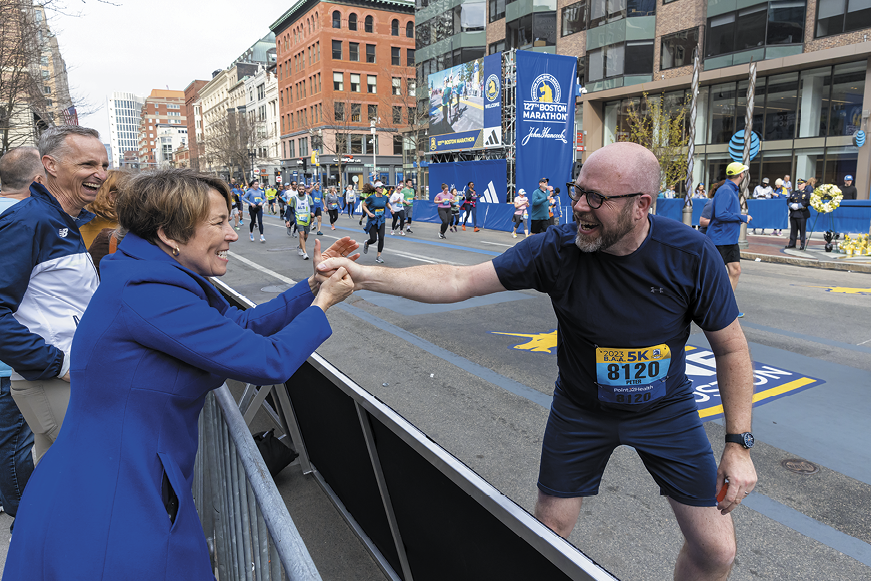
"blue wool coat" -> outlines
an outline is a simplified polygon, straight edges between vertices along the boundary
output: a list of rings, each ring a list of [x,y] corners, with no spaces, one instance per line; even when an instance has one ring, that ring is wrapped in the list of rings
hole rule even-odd
[[[269,302],[244,312],[231,307],[206,279],[182,267],[161,249],[130,233],[115,252],[101,262],[102,281],[76,331],[71,352],[71,400],[60,435],[35,470],[23,495],[4,571],[3,581],[42,580],[213,579],[206,543],[191,493],[194,461],[198,444],[197,422],[206,394],[229,378],[264,385],[284,382],[332,332],[322,309],[310,306],[314,298],[305,280]],[[179,509],[174,523],[170,522],[160,493],[164,472],[178,497]]]

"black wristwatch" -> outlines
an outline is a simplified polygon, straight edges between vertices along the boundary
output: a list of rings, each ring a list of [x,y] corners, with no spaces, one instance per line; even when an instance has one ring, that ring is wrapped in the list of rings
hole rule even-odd
[[[745,449],[749,449],[753,447],[755,443],[754,436],[749,432],[745,432],[740,434],[725,434],[725,443],[734,443],[742,445]]]

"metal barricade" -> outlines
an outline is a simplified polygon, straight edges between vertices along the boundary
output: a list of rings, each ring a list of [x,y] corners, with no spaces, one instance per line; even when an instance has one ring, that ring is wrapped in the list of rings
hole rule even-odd
[[[291,518],[233,397],[226,383],[207,396],[199,422],[199,448],[195,464],[193,494],[206,537],[214,570],[218,581],[234,580],[257,581],[320,581],[320,576]]]

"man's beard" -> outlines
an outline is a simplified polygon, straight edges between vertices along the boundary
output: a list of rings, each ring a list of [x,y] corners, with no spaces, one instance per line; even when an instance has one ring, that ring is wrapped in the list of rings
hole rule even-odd
[[[595,239],[591,239],[578,233],[575,240],[575,244],[582,252],[589,253],[606,250],[615,244],[633,229],[632,212],[633,204],[627,204],[621,212],[617,224],[613,229],[609,230],[603,224],[599,223],[599,227],[601,230]],[[582,220],[579,214],[574,215],[576,223],[580,224]]]

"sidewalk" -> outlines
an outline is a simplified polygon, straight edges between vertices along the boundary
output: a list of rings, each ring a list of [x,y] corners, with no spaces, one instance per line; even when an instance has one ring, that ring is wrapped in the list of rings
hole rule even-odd
[[[741,259],[788,264],[816,268],[871,273],[871,256],[848,257],[833,250],[829,253],[825,252],[825,242],[822,237],[822,233],[815,233],[804,251],[797,249],[785,249],[788,242],[788,230],[781,236],[751,234],[752,229],[748,229],[747,239],[749,246],[741,250]]]

